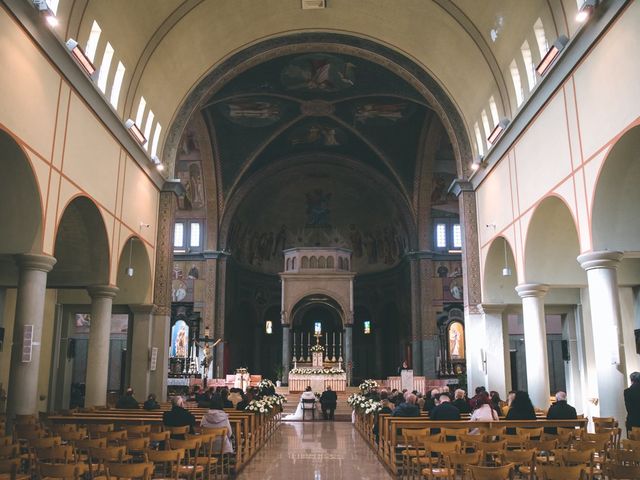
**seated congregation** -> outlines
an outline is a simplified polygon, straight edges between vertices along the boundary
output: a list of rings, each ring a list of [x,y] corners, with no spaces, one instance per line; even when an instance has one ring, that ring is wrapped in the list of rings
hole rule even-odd
[[[567,394],[561,391],[556,393],[552,405],[546,410],[535,409],[526,391],[509,392],[506,402],[497,393],[478,386],[473,397],[468,398],[464,390],[456,389],[452,394],[447,387],[433,389],[426,393],[381,389],[370,380],[360,386],[361,393],[354,394],[348,399],[354,410],[354,425],[391,474],[399,478],[424,479],[508,479],[515,478],[538,479],[640,479],[640,403],[637,396],[640,391],[640,373],[634,372],[631,376],[631,387],[625,390],[624,396],[628,414],[623,429],[618,419],[611,417],[586,418],[567,402]]]
[[[69,410],[41,416],[17,416],[12,426],[0,420],[0,478],[15,479],[38,478],[143,478],[188,478],[193,480],[234,477],[265,443],[280,425],[283,398],[277,395],[270,381],[265,381],[258,387],[251,387],[245,392],[238,389],[212,388],[202,393],[197,387],[184,396],[174,395],[169,403],[158,403],[152,393],[145,402],[138,402],[131,387],[116,403],[114,408],[100,407]]]

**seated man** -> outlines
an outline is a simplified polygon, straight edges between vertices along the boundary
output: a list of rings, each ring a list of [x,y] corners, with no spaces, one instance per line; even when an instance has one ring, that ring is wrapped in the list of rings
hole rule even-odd
[[[184,399],[180,396],[176,396],[171,399],[172,409],[163,413],[163,425],[170,427],[189,426],[190,433],[194,433],[193,428],[196,424],[196,417],[184,407]],[[176,435],[171,438],[180,439],[184,439],[184,435]]]
[[[575,408],[567,403],[566,397],[566,393],[562,391],[556,392],[556,403],[552,404],[549,409],[547,415],[547,420],[560,420],[564,419],[571,420],[577,418],[577,413]],[[545,433],[553,434],[557,434],[557,427],[545,427]]]
[[[332,391],[331,387],[327,386],[325,391],[321,394],[320,401],[321,407],[324,419],[327,420],[334,420],[334,414],[337,404],[337,396],[336,392]]]
[[[420,409],[416,404],[417,398],[415,394],[409,394],[405,396],[405,401],[399,404],[392,412],[392,416],[397,417],[420,417]]]
[[[445,393],[441,393],[439,399],[439,404],[433,408],[430,414],[430,420],[460,420],[460,412],[457,407],[452,404],[449,396]],[[430,430],[432,434],[436,434],[440,432],[440,428],[434,428]]]
[[[134,391],[130,386],[126,391],[125,395],[119,398],[116,404],[115,408],[120,409],[138,409],[139,405],[138,401],[134,397]]]

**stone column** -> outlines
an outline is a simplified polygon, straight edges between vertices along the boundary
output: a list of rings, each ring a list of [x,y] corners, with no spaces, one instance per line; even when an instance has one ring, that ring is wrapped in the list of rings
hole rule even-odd
[[[511,389],[510,370],[509,340],[507,320],[504,314],[506,305],[502,304],[483,304],[478,306],[482,312],[484,327],[483,356],[487,359],[484,365],[485,377],[485,386],[500,393],[502,398],[506,398],[507,392]]]
[[[144,399],[151,393],[160,393],[150,390],[150,362],[152,343],[152,314],[154,309],[154,305],[131,305],[130,308],[133,313],[133,329],[131,346],[130,385],[133,388],[137,398]]]
[[[353,359],[353,323],[345,324],[344,346],[345,358],[344,357],[347,374],[347,386],[351,386],[352,378],[353,367],[352,363]],[[351,368],[348,367],[351,366]]]
[[[287,324],[282,324],[282,356],[283,376],[282,380],[284,385],[288,385],[288,375],[291,368],[290,363],[291,358],[292,354],[290,346],[290,326]]]
[[[386,377],[384,370],[383,359],[383,351],[384,345],[381,326],[378,324],[376,324],[374,333],[375,337],[375,364],[376,374],[375,378],[379,378],[382,379]]]
[[[420,277],[420,271],[417,258],[414,256],[410,261],[411,293],[411,334],[412,356],[411,368],[413,369],[415,375],[422,375],[422,334],[421,330],[422,324],[421,318]]]
[[[465,308],[465,346],[466,364],[467,388],[469,395],[473,396],[475,389],[480,386],[486,386],[486,377],[483,360],[484,356],[484,333],[483,329],[484,325],[482,314],[478,313],[476,308],[471,312]]]
[[[87,361],[85,406],[106,405],[109,361],[110,337],[112,302],[118,291],[118,287],[107,285],[96,285],[86,288],[92,300],[91,311],[91,323],[89,336]]]
[[[56,259],[48,255],[25,254],[14,257],[19,268],[19,274],[13,335],[13,345],[11,351],[11,363],[8,390],[7,411],[7,417],[10,421],[17,414],[23,415],[37,414],[37,396],[40,356],[40,345],[43,321],[47,274],[54,266]],[[33,333],[31,341],[31,355],[23,357],[23,339],[26,326],[32,326]]]
[[[626,374],[624,362],[624,348],[621,339],[622,333],[620,304],[617,277],[617,268],[623,256],[623,252],[607,251],[597,251],[588,253],[578,256],[578,261],[587,274],[593,333],[594,337],[600,412],[600,416],[612,416],[622,422],[626,416],[622,392],[626,385]]]
[[[545,409],[549,407],[550,386],[547,349],[546,324],[543,297],[548,292],[549,286],[541,284],[523,284],[517,286],[516,290],[522,300],[527,376],[528,392],[535,407]]]
[[[153,303],[156,307],[153,312],[152,327],[152,343],[159,349],[157,370],[150,374],[150,388],[162,400],[166,400],[168,369],[169,329],[171,317],[171,279],[173,260],[173,243],[175,216],[177,205],[177,197],[186,193],[180,180],[165,182],[160,193],[157,227],[155,270],[153,296]]]

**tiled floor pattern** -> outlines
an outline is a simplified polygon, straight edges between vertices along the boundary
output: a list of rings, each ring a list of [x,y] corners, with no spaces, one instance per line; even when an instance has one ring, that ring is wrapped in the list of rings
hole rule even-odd
[[[374,454],[350,423],[344,422],[284,422],[268,442],[249,463],[238,476],[238,480],[295,480],[302,479],[319,480],[360,479],[365,480],[392,479]]]

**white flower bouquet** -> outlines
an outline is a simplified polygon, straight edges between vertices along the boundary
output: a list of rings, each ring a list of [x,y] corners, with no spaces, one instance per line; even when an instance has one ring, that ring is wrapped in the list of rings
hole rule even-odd
[[[373,390],[378,388],[378,384],[375,380],[367,379],[362,382],[359,386],[360,391],[364,394],[366,394],[372,391]]]
[[[330,375],[338,375],[346,373],[343,369],[336,368],[335,366],[331,368],[295,368],[290,371],[291,374],[304,375],[317,375],[321,374]]]
[[[262,391],[264,389],[275,388],[275,386],[273,382],[271,380],[267,379],[263,379],[257,384],[258,389]]]

